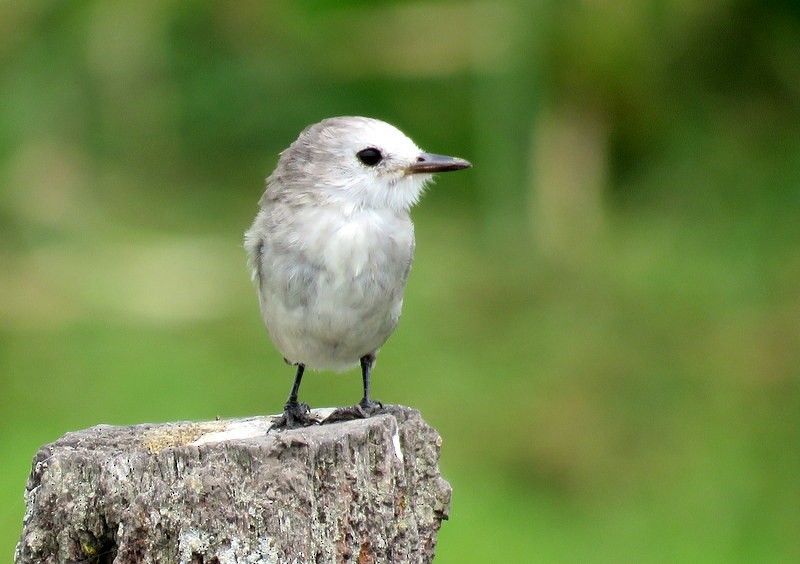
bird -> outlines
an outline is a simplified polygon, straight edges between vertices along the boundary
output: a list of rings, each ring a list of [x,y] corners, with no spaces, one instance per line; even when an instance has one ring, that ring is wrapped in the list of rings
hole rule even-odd
[[[381,120],[355,116],[332,117],[306,127],[289,147],[281,152],[275,169],[268,177],[256,217],[243,240],[258,297],[261,314],[270,339],[287,364],[296,366],[293,385],[276,427],[295,428],[317,423],[308,405],[297,400],[305,369],[343,371],[360,364],[364,395],[358,404],[335,411],[329,419],[365,418],[379,412],[383,406],[370,398],[370,377],[377,353],[397,327],[403,303],[404,292],[415,250],[414,228],[409,211],[420,199],[433,174],[471,168],[468,160],[424,152],[399,129]]]

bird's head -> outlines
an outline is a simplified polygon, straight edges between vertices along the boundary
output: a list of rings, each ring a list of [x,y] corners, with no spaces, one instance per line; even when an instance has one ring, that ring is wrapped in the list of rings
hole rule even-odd
[[[423,151],[408,137],[392,125],[375,119],[360,117],[336,117],[324,120],[305,129],[294,143],[281,154],[277,167],[267,181],[266,202],[278,200],[295,205],[321,205],[340,206],[344,211],[368,208],[388,208],[399,211],[406,211],[417,202],[433,173],[464,169],[472,165],[466,160],[427,153]]]

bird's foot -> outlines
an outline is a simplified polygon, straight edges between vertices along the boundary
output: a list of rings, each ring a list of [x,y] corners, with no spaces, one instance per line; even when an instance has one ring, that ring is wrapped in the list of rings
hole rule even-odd
[[[357,404],[352,406],[338,408],[331,413],[321,424],[326,424],[361,419],[365,419],[380,413],[384,411],[384,405],[379,401],[373,401],[363,400]]]
[[[309,426],[319,424],[318,420],[310,415],[310,409],[308,403],[287,402],[284,407],[284,411],[282,415],[277,418],[272,427],[278,430],[287,430],[300,428]]]

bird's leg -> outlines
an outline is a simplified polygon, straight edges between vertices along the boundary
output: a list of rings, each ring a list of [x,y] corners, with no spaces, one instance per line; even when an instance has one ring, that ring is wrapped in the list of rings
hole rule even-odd
[[[289,397],[285,405],[283,414],[275,423],[274,427],[282,429],[290,429],[308,426],[318,423],[318,421],[309,415],[310,410],[307,403],[298,403],[298,393],[305,367],[303,364],[297,364],[297,370]]]
[[[299,389],[302,379],[304,372],[305,366],[302,364],[298,364],[296,373],[292,388],[288,399],[285,405],[285,409],[290,407],[298,405],[298,397]]]
[[[370,399],[370,377],[373,364],[375,360],[375,354],[369,354],[362,357],[360,361],[362,372],[363,387],[364,395],[359,405],[365,412],[369,415],[383,407],[382,403],[379,401],[372,402]]]
[[[379,401],[374,401],[370,400],[370,379],[371,371],[375,358],[374,352],[362,357],[360,361],[362,372],[363,389],[364,393],[362,400],[357,404],[353,406],[338,408],[322,422],[325,423],[331,423],[366,418],[376,414],[383,410],[383,404]]]

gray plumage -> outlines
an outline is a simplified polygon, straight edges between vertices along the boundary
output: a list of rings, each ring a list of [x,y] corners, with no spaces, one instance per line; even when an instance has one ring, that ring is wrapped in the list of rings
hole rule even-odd
[[[401,312],[405,287],[414,252],[414,230],[408,211],[417,202],[431,173],[469,167],[467,161],[424,153],[405,135],[386,122],[360,117],[336,117],[307,127],[282,154],[274,172],[269,176],[257,216],[244,238],[258,294],[262,315],[272,341],[287,362],[315,369],[345,370],[377,352],[395,329]]]

